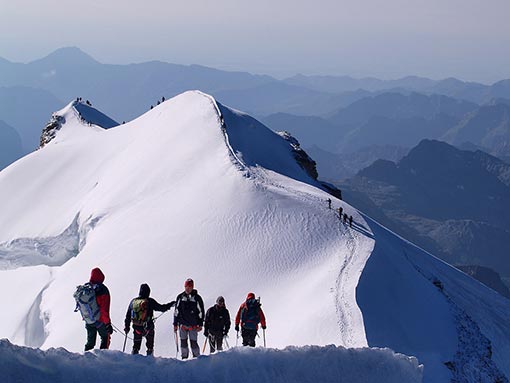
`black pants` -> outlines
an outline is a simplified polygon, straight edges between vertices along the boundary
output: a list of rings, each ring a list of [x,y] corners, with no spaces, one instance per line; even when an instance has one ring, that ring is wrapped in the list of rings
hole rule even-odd
[[[246,346],[255,347],[255,338],[257,335],[257,330],[255,329],[249,329],[244,327],[241,329],[241,333],[243,340],[243,346]]]
[[[210,349],[210,353],[214,353],[216,350],[221,351],[223,350],[223,334],[222,332],[220,333],[214,333],[216,334],[210,333],[208,336],[209,343]]]
[[[100,349],[108,349],[110,344],[110,335],[107,330],[105,325],[103,324],[98,328],[92,324],[86,324],[87,336],[87,342],[85,346],[85,351],[91,350],[95,347],[97,338],[97,334],[99,333],[101,340]]]
[[[147,355],[152,355],[154,347],[154,343],[155,333],[154,328],[150,328],[146,329],[140,326],[133,326],[134,334],[132,354],[138,354],[141,347],[143,337],[145,337],[146,341]]]

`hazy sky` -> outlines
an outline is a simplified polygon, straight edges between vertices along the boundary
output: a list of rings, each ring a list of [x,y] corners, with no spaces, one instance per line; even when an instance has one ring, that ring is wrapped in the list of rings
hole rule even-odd
[[[291,0],[260,0],[254,1],[232,0],[145,0],[91,0],[81,1],[47,0],[0,0],[0,57],[15,61],[27,62],[42,57],[62,46],[77,46],[103,63],[131,63],[155,59],[174,63],[191,64],[195,63],[220,68],[271,74],[280,77],[297,73],[372,76],[389,79],[413,74],[437,78],[453,76],[466,80],[489,82],[510,77],[510,0],[317,0],[313,1]]]

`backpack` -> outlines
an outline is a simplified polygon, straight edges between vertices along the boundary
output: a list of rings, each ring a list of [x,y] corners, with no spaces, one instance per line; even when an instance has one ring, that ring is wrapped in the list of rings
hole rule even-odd
[[[241,322],[243,327],[250,329],[254,329],[256,330],[260,321],[260,313],[259,315],[260,304],[258,300],[254,298],[247,300],[245,306],[242,310],[241,315]]]
[[[136,298],[132,300],[131,318],[134,326],[145,326],[149,319],[148,314],[148,299],[140,298]]]
[[[76,290],[73,296],[76,302],[76,307],[75,312],[80,311],[83,320],[88,324],[92,324],[96,323],[99,319],[100,315],[100,311],[99,307],[97,303],[95,291],[90,282],[83,285],[77,286]]]

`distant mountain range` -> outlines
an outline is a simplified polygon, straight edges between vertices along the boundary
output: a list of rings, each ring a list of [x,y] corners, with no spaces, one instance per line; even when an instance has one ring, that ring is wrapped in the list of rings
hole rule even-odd
[[[361,150],[376,146],[410,148],[416,145],[423,139],[439,139],[460,147],[480,149],[505,160],[510,158],[510,101],[505,99],[494,99],[491,103],[481,106],[470,102],[439,95],[426,95],[415,93],[405,95],[397,93],[383,93],[356,101],[328,117],[297,116],[283,113],[273,114],[261,120],[274,130],[288,130],[299,139],[304,148],[317,147],[332,154],[354,154]],[[338,179],[346,175],[341,172],[327,175]],[[398,158],[398,152],[382,158]],[[354,173],[361,169],[357,168]]]
[[[326,151],[315,145],[306,148],[306,152],[316,161],[317,170],[321,179],[329,182],[333,182],[352,177],[360,170],[370,165],[375,161],[379,159],[383,159],[397,162],[408,153],[409,149],[393,145],[374,145],[366,146],[355,151],[347,153],[334,153]]]
[[[297,75],[283,80],[289,84],[304,87],[315,90],[333,93],[339,93],[361,89],[373,92],[381,91],[402,90],[413,91],[426,94],[439,94],[480,104],[489,102],[494,98],[509,98],[510,90],[510,80],[501,80],[491,85],[487,85],[474,82],[466,82],[453,78],[449,78],[441,80],[433,80],[426,78],[414,76],[410,76],[395,80],[382,80],[374,78],[365,78],[357,79],[347,76],[311,76]]]
[[[276,130],[288,130],[301,141],[302,145],[306,147],[316,145],[325,150],[337,153],[351,152],[367,146],[376,145],[396,145],[410,148],[424,138],[439,138],[461,121],[464,116],[478,108],[477,104],[440,95],[432,95],[428,96],[416,93],[405,95],[397,93],[384,93],[364,98],[356,101],[327,117],[298,116],[284,113],[274,114],[261,119],[270,127]]]
[[[498,100],[488,105],[484,105],[467,114],[461,121],[444,134],[442,138],[446,141],[456,145],[461,145],[465,143],[470,143],[482,148],[492,154],[504,159],[510,159],[510,101],[506,100]]]
[[[179,65],[155,61],[137,64],[123,65],[102,64],[77,48],[62,48],[41,59],[23,64],[0,59],[0,119],[18,131],[21,136],[24,154],[36,149],[41,131],[52,112],[78,96],[99,106],[119,122],[128,121],[154,106],[163,96],[168,98],[189,89],[202,89],[231,107],[248,112],[260,118],[274,130],[288,130],[299,139],[304,149],[315,145],[320,149],[334,154],[353,153],[373,146],[411,148],[424,138],[447,140],[456,145],[467,145],[471,135],[467,133],[472,130],[488,132],[471,144],[503,158],[510,157],[506,136],[507,126],[502,105],[510,105],[510,80],[504,80],[491,85],[480,84],[451,79],[438,81],[412,76],[401,79],[388,81],[372,78],[356,79],[344,76],[298,76],[279,81],[273,77],[240,72],[229,72],[196,65]],[[388,158],[398,158],[398,153],[392,153]],[[480,107],[476,103],[491,102]],[[481,108],[493,109],[489,114]],[[27,112],[27,104],[32,109]]]
[[[497,270],[506,280],[510,282],[510,263],[507,258],[510,251],[510,165],[484,152],[463,151],[441,141],[424,140],[397,163],[380,159],[361,171],[355,176],[339,184],[347,201],[376,218],[384,225],[452,264],[461,265],[481,265]]]

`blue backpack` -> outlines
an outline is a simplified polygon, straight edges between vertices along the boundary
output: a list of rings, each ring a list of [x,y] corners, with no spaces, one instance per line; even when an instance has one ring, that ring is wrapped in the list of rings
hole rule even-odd
[[[260,307],[260,303],[256,298],[252,298],[245,301],[246,305],[242,310],[240,315],[242,326],[245,328],[256,330],[260,321],[260,316],[259,311]]]
[[[100,311],[99,307],[97,303],[95,291],[90,282],[83,285],[77,286],[75,293],[73,295],[76,301],[76,309],[73,311],[80,311],[83,320],[88,324],[95,324],[99,319],[100,315]]]

